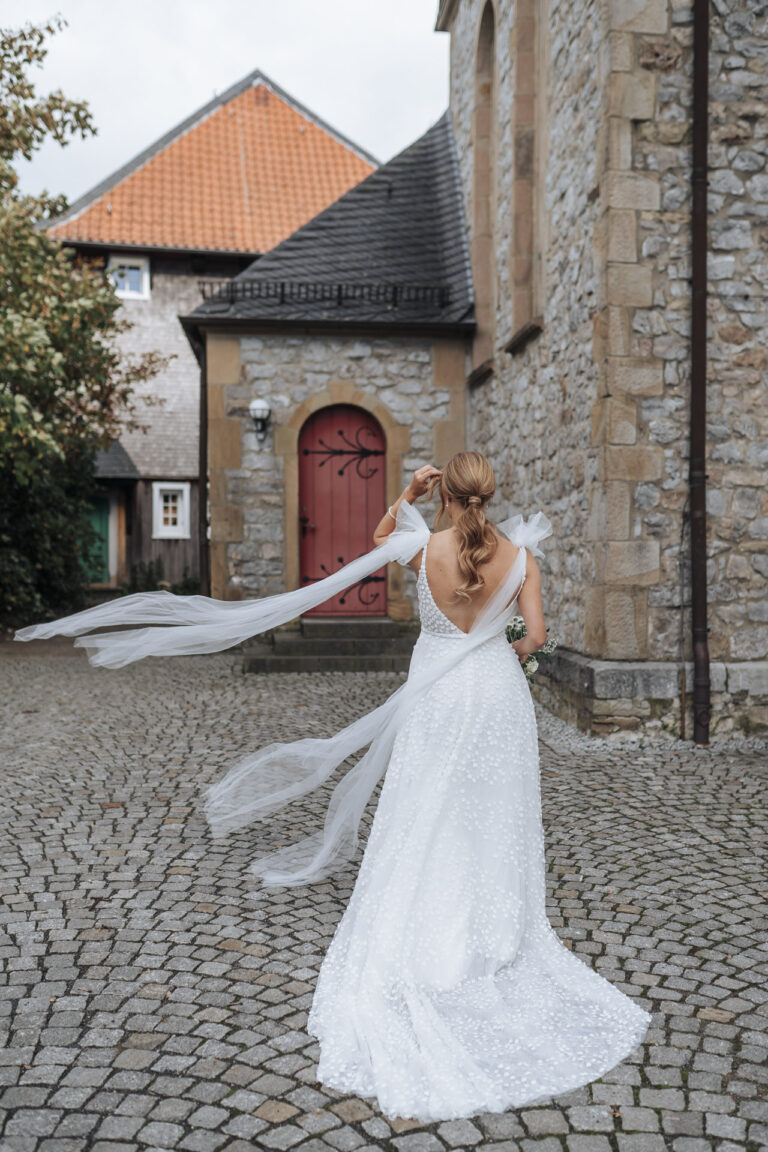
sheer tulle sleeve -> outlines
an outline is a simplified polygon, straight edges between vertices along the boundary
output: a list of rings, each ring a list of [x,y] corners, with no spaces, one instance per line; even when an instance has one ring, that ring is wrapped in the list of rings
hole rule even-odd
[[[398,536],[402,538],[402,545],[397,560],[404,566],[408,565],[410,561],[426,544],[430,536],[430,531],[419,511],[411,504],[403,500],[397,511],[396,527],[389,539]]]
[[[509,540],[520,547],[524,547],[534,556],[543,557],[544,553],[538,546],[540,541],[552,535],[552,526],[550,521],[541,511],[537,511],[525,521],[522,515],[517,514],[497,525],[498,530],[502,532]]]
[[[404,500],[400,504],[397,513],[396,528],[390,535],[387,542],[396,542],[397,554],[396,558],[402,565],[407,565],[410,561],[426,544],[430,535],[430,531],[419,511],[411,504]]]
[[[116,599],[61,619],[24,628],[16,632],[15,639],[22,641],[48,638],[56,635],[77,636],[76,646],[85,647],[92,665],[116,668],[149,656],[189,655],[222,651],[255,635],[289,622],[392,561],[406,563],[420,551],[429,535],[429,529],[418,511],[405,501],[398,510],[397,527],[383,543],[324,579],[306,587],[262,599],[226,602],[203,596],[176,596],[164,591],[140,593]],[[125,625],[152,625],[127,631],[82,635],[98,628]]]

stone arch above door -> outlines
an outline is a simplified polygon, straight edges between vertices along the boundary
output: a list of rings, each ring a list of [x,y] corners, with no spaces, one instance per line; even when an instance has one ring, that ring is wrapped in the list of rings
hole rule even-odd
[[[392,503],[400,494],[404,485],[402,459],[410,446],[410,429],[396,421],[389,409],[374,396],[345,381],[335,381],[297,406],[283,422],[275,427],[274,452],[283,457],[283,471],[285,490],[284,508],[285,572],[285,586],[288,591],[299,587],[299,476],[298,445],[301,428],[309,417],[322,408],[339,404],[350,404],[370,412],[382,426],[386,440],[387,502]],[[408,619],[412,613],[410,601],[404,597],[402,569],[399,564],[389,564],[388,569],[388,616],[397,619]]]

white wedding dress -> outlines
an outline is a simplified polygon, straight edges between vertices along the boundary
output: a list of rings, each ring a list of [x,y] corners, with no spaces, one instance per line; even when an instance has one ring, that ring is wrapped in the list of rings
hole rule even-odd
[[[355,889],[322,965],[307,1028],[320,1042],[319,1081],[339,1091],[377,1098],[384,1114],[430,1121],[504,1111],[584,1085],[620,1062],[644,1038],[649,1014],[575,956],[558,940],[545,914],[545,862],[540,800],[537,728],[528,682],[501,625],[497,634],[472,651],[426,691],[397,734]],[[444,659],[446,648],[463,643],[464,635],[436,606],[426,578],[425,547],[417,582],[422,631],[415,647],[410,675]]]
[[[216,836],[268,817],[324,782],[356,753],[368,748],[334,788],[323,828],[254,862],[251,871],[269,885],[298,885],[320,880],[354,857],[361,814],[381,777],[384,782],[354,891],[321,968],[307,1028],[320,1042],[319,1081],[341,1092],[376,1098],[385,1115],[438,1121],[517,1107],[582,1086],[616,1065],[644,1038],[650,1015],[562,945],[547,920],[536,720],[527,680],[504,634],[525,577],[526,556],[552,529],[540,511],[525,522],[519,514],[497,527],[520,548],[511,569],[465,634],[438,609],[427,583],[425,559],[431,533],[417,510],[403,501],[394,530],[384,543],[314,586],[260,600],[224,603],[200,596],[140,593],[16,633],[22,641],[60,634],[79,636],[93,664],[114,668],[148,656],[218,651],[290,620],[393,560],[404,564],[422,552],[418,589],[421,626],[407,681],[382,705],[330,738],[269,745],[236,764],[206,795],[206,815]],[[84,635],[96,626],[152,625],[127,631]]]

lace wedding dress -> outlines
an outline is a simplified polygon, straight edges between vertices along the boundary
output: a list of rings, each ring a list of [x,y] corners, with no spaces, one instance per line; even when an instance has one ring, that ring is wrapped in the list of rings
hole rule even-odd
[[[545,875],[536,720],[526,676],[502,629],[429,687],[397,735],[354,891],[323,962],[307,1028],[320,1041],[319,1081],[342,1092],[377,1097],[384,1114],[430,1121],[500,1111],[563,1092],[591,1081],[621,1061],[642,1040],[651,1017],[569,951],[554,934],[545,914]],[[443,659],[446,648],[463,643],[464,634],[436,606],[426,578],[424,547],[418,580],[421,632],[414,651],[411,675]]]
[[[465,634],[439,610],[428,587],[425,559],[431,533],[415,507],[401,503],[396,528],[384,543],[314,586],[260,600],[233,603],[160,592],[140,593],[16,633],[19,640],[74,634],[94,665],[115,668],[150,655],[175,655],[218,651],[286,622],[394,560],[404,564],[421,553],[418,589],[421,626],[407,681],[383,704],[330,738],[269,745],[236,764],[206,795],[206,815],[215,836],[269,817],[327,780],[353,756],[367,749],[334,788],[323,828],[252,863],[252,872],[268,885],[299,885],[322,879],[354,856],[360,818],[379,780],[385,778],[355,888],[323,963],[307,1027],[320,1042],[319,1081],[339,1091],[377,1098],[383,1113],[430,1122],[517,1107],[584,1085],[620,1062],[644,1038],[651,1016],[562,945],[545,917],[545,868],[535,713],[525,675],[504,634],[525,578],[526,552],[542,555],[537,544],[552,532],[546,516],[515,517],[496,527],[520,547],[514,564]],[[127,631],[83,635],[96,626],[153,625]]]

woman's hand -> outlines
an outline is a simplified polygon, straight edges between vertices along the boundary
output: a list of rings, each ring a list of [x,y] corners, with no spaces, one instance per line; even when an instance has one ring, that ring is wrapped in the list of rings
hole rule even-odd
[[[432,481],[440,477],[442,471],[431,465],[426,465],[416,470],[413,477],[404,494],[405,499],[411,504],[420,497],[424,495],[429,491]]]
[[[523,644],[523,640],[519,640],[512,643],[511,646],[514,650],[521,664],[523,664],[529,654],[527,651],[521,651],[521,647]]]
[[[431,465],[426,465],[416,470],[411,481],[391,507],[386,512],[374,532],[373,540],[375,546],[379,546],[395,528],[398,509],[404,500],[410,504],[420,497],[427,493],[441,474],[440,470]]]

